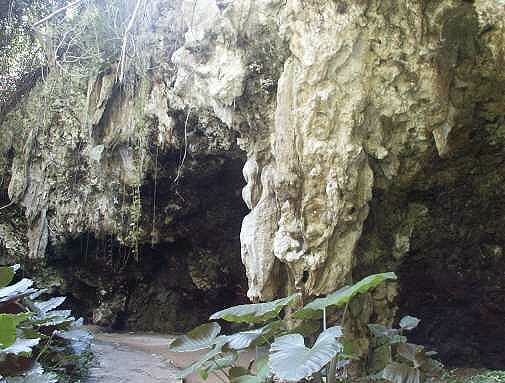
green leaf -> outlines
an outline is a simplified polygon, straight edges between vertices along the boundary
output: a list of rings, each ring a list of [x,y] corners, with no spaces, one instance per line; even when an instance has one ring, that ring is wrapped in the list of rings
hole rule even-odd
[[[314,336],[320,333],[322,330],[321,322],[319,321],[312,321],[302,320],[304,321],[299,321],[297,322],[301,322],[292,329],[287,332],[287,334],[292,333],[298,333],[304,336],[305,337],[309,337]]]
[[[4,349],[14,344],[16,340],[16,328],[19,323],[27,319],[31,316],[31,313],[20,313],[18,314],[0,314],[0,348]]]
[[[0,267],[0,287],[4,287],[8,285],[12,280],[16,272],[20,267],[20,264],[15,264],[17,265]]]
[[[259,359],[256,363],[256,375],[252,375],[246,369],[238,370],[232,375],[230,370],[231,383],[267,383],[271,381],[272,374],[269,367],[268,362],[268,358],[264,357]],[[241,372],[246,372],[242,375]]]
[[[256,329],[243,331],[238,333],[227,336],[227,343],[229,348],[236,350],[246,349],[252,345],[261,345],[267,343],[269,339],[273,337],[279,330],[284,328],[284,324],[283,321],[274,321],[260,328]]]
[[[226,341],[220,341],[215,344],[214,348],[213,348],[198,360],[189,366],[183,369],[178,370],[176,376],[178,379],[182,379],[195,372],[199,369],[205,365],[205,363],[212,359],[222,352],[222,349]]]
[[[0,355],[4,355],[11,354],[17,355],[21,354],[30,355],[32,351],[32,347],[37,346],[40,340],[39,338],[29,339],[17,338],[13,344],[6,348],[0,350]]]
[[[231,349],[238,350],[245,349],[249,347],[253,341],[263,335],[264,327],[261,328],[252,330],[248,330],[231,335],[227,336],[228,340],[228,345]]]
[[[67,331],[55,331],[53,334],[67,341],[69,344],[72,350],[76,355],[80,355],[85,352],[89,351],[93,339],[93,335],[87,330],[77,327],[71,329]]]
[[[319,371],[333,359],[338,353],[342,351],[342,346],[338,339],[343,335],[340,326],[334,326],[321,333],[312,348],[307,348],[304,343],[304,337],[298,334],[287,335],[277,338],[270,348],[270,359],[269,364],[272,371],[275,375],[281,379],[294,382],[304,379]]]
[[[222,356],[216,357],[204,363],[204,365],[198,369],[198,373],[202,379],[206,380],[211,372],[224,369],[232,366],[237,361],[238,357],[238,353],[234,352],[226,354]]]
[[[416,344],[408,343],[403,343],[398,345],[396,349],[399,355],[411,362],[414,363],[416,362],[416,357],[418,349]]]
[[[211,347],[213,345],[214,341],[221,330],[221,328],[219,324],[215,322],[204,324],[197,327],[186,334],[182,335],[176,337],[169,346],[169,351],[178,352],[188,352],[195,351]]]
[[[387,280],[396,280],[397,278],[396,274],[392,272],[384,273],[371,275],[351,286],[346,286],[330,294],[323,298],[318,298],[308,304],[293,314],[294,318],[305,319],[317,319],[322,317],[323,311],[326,308],[332,306],[338,307],[346,305],[356,295],[365,293]]]
[[[382,338],[383,337],[387,339],[387,343],[392,344],[401,343],[405,343],[408,339],[405,337],[400,335],[400,331],[397,329],[392,329],[380,324],[368,324],[368,328],[373,335],[378,338]]]
[[[299,292],[292,295],[270,302],[263,303],[242,305],[236,306],[217,312],[210,317],[211,320],[223,319],[229,322],[246,323],[261,323],[277,317],[284,307],[293,303],[300,296]]]
[[[11,286],[0,288],[0,303],[10,301],[21,297],[25,295],[30,294],[37,290],[29,288],[34,284],[32,280],[25,278]]]
[[[393,362],[387,366],[381,373],[381,377],[386,380],[393,383],[421,383],[420,374],[420,370],[401,363]]]
[[[66,297],[55,297],[48,300],[44,301],[35,302],[34,305],[42,314],[46,314],[50,311],[53,310],[61,305],[66,299]]]
[[[228,374],[232,381],[237,378],[247,375],[249,375],[250,371],[247,369],[243,367],[238,366],[236,367],[231,367],[228,372]]]
[[[408,316],[405,316],[401,319],[399,324],[402,329],[407,330],[411,330],[417,327],[420,322],[420,319],[417,318],[412,316],[406,315]]]
[[[441,364],[431,358],[431,357],[423,346],[410,343],[405,343],[397,346],[396,350],[399,355],[406,360],[412,363],[414,368],[423,370],[423,372],[430,374],[435,374],[440,371]]]
[[[347,360],[359,360],[359,357],[357,355],[355,350],[360,348],[359,347],[356,340],[344,339],[341,341],[342,345],[342,351],[339,355],[338,357],[340,361]]]
[[[36,363],[34,367],[22,376],[10,377],[5,378],[6,383],[58,383],[58,377],[53,373],[48,373],[44,371],[40,364]]]

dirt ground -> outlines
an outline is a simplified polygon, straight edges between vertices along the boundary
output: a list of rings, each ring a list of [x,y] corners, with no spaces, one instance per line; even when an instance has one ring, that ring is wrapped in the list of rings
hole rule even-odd
[[[90,371],[89,383],[178,383],[182,381],[176,378],[176,368],[187,366],[197,359],[203,352],[183,353],[168,352],[168,345],[173,338],[167,335],[134,333],[108,333],[102,332],[95,328],[91,328],[96,337],[92,348],[96,358]],[[223,383],[218,378],[211,376],[204,382],[196,373],[184,379],[184,383]],[[246,354],[241,357],[240,364],[247,365],[253,355]]]

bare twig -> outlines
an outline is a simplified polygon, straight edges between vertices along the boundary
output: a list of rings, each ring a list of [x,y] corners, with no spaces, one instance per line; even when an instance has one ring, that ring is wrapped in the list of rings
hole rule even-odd
[[[154,175],[154,183],[153,204],[153,211],[152,228],[152,232],[154,235],[155,232],[156,216],[156,203],[157,183],[158,163],[159,147],[160,146],[156,145],[156,154],[155,158]],[[154,240],[155,240],[154,236],[152,236],[151,242],[151,246],[154,247]]]
[[[35,28],[40,25],[49,20],[55,16],[76,5],[77,5],[83,1],[84,0],[76,0],[72,2],[63,7],[60,8],[42,19],[35,23],[32,27]]]
[[[184,153],[180,164],[178,168],[176,177],[173,182],[175,185],[179,179],[181,175],[181,173],[187,154],[188,145],[187,136],[187,129],[190,116],[191,112],[191,109],[189,109],[186,118],[184,128]]]
[[[0,210],[2,210],[11,206],[16,202],[12,201],[7,204],[7,205],[0,207]]]
[[[128,35],[133,27],[139,11],[141,3],[143,3],[143,0],[138,0],[132,15],[123,36],[123,41],[121,51],[121,55],[119,64],[117,70],[117,78],[118,82],[122,82],[124,77],[124,72],[126,57],[126,51],[128,39]]]

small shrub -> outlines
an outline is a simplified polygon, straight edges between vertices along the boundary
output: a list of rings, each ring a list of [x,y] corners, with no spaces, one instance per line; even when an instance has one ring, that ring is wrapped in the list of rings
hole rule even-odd
[[[46,291],[34,288],[32,280],[24,278],[15,283],[11,284],[19,265],[5,267],[0,267],[0,378],[7,383],[20,383],[24,382],[51,383],[61,382],[64,376],[67,381],[72,381],[72,376],[78,376],[83,373],[90,358],[90,343],[92,338],[89,332],[81,329],[82,319],[77,320],[71,315],[71,311],[58,309],[61,304],[65,301],[65,297],[55,297],[45,300],[38,300]]]
[[[265,383],[275,381],[284,381],[293,382],[313,380],[320,381],[326,376],[326,382],[331,383],[336,381],[336,369],[346,365],[352,356],[348,351],[341,326],[337,323],[327,323],[327,310],[346,306],[354,296],[365,293],[387,280],[397,279],[395,273],[384,273],[369,276],[351,286],[347,286],[323,298],[316,299],[294,312],[285,309],[295,304],[301,296],[296,294],[270,302],[236,306],[214,313],[209,319],[250,325],[248,329],[229,335],[222,335],[220,325],[216,322],[206,323],[183,335],[176,337],[170,345],[170,350],[177,352],[207,351],[199,360],[179,372],[179,377],[183,378],[196,371],[205,380],[211,373],[218,376],[221,380],[233,383]],[[256,350],[256,359],[247,369],[237,365],[239,354],[248,350]],[[323,330],[318,334],[320,325],[322,318]]]
[[[426,350],[423,346],[407,342],[405,332],[410,331],[417,327],[421,320],[411,316],[405,316],[400,321],[398,329],[388,328],[379,324],[369,324],[368,326],[374,338],[373,346],[376,352],[386,356],[378,359],[384,363],[380,372],[370,378],[382,379],[394,383],[419,383],[440,381],[441,372],[443,367],[441,363],[432,358],[437,352]]]

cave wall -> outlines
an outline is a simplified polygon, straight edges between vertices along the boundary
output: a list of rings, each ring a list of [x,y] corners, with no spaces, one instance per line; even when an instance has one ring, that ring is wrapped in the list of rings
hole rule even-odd
[[[48,250],[64,255],[65,245],[89,235],[99,242],[106,238],[138,260],[146,253],[142,279],[119,276],[119,282],[136,280],[142,286],[159,249],[160,269],[171,270],[154,278],[152,294],[171,289],[164,278],[183,267],[182,276],[194,294],[213,295],[239,284],[242,268],[233,266],[226,273],[215,272],[230,264],[244,263],[250,300],[265,300],[296,290],[310,296],[326,293],[349,281],[374,271],[399,270],[399,310],[424,317],[426,325],[416,337],[440,348],[452,343],[442,355],[456,361],[479,352],[496,365],[504,362],[496,351],[482,346],[486,338],[503,336],[501,303],[503,298],[502,168],[504,140],[503,101],[504,5],[494,0],[325,1],[183,0],[170,3],[151,1],[150,26],[139,26],[151,70],[139,74],[132,67],[125,83],[117,82],[117,63],[84,74],[81,67],[54,68],[3,121],[0,165],[10,201],[19,226],[2,211],[1,225],[23,237],[13,241],[0,231],[3,243],[23,243],[7,253],[40,260]],[[462,336],[453,340],[447,319],[456,312],[464,319],[464,333],[478,322],[485,322],[466,346]],[[143,307],[141,291],[152,288],[144,285],[124,296]],[[356,307],[356,313],[364,321],[382,314]],[[171,306],[171,298],[152,298],[154,307],[163,300]],[[115,311],[128,312],[127,302]],[[220,286],[224,274],[231,282]],[[374,299],[362,305],[374,306]]]

